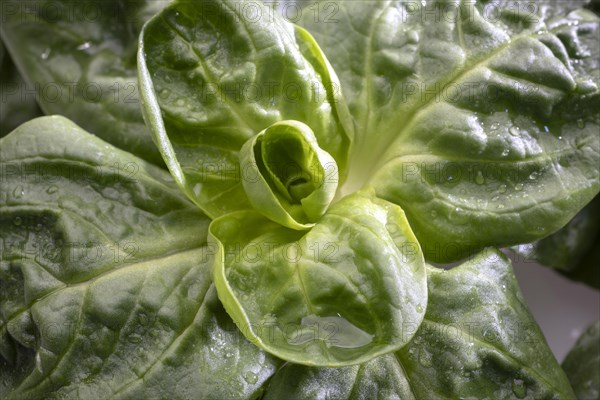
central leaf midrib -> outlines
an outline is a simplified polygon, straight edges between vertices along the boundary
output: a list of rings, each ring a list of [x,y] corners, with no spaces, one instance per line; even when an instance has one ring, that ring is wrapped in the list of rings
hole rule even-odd
[[[188,253],[196,252],[205,246],[203,244],[202,246],[182,251],[178,251],[165,255],[149,257],[139,261],[125,264],[119,267],[110,269],[92,277],[85,281],[74,283],[68,283],[56,278],[58,280],[64,285],[53,290],[38,298],[6,319],[6,324],[0,325],[0,328],[6,325],[17,316],[29,311],[34,305],[55,294],[61,291],[81,287],[86,287],[90,286],[95,282],[113,273],[117,273],[127,269],[134,268],[136,269],[145,267],[145,264],[160,260],[167,261],[169,258],[182,256]],[[46,269],[38,263],[37,264]]]
[[[435,99],[439,97],[440,92],[442,88],[459,81],[479,67],[484,65],[516,42],[525,38],[531,37],[535,33],[525,33],[517,36],[483,56],[477,59],[473,59],[470,63],[463,65],[462,68],[458,68],[444,80],[437,81],[432,85],[428,86],[427,93],[431,92],[431,96],[424,101],[415,101],[421,95],[418,93],[407,97],[406,103],[415,102],[415,105],[404,114],[404,121],[400,124],[396,121],[391,120],[384,126],[391,127],[399,125],[403,127],[395,134],[389,134],[397,131],[390,128],[386,130],[388,134],[381,139],[376,135],[371,135],[378,138],[378,142],[383,142],[382,146],[376,146],[384,151],[372,160],[380,160],[374,164],[368,177],[372,177],[375,171],[379,170],[388,160],[384,157],[389,149],[395,148],[396,143],[401,141],[406,132],[411,128],[417,116],[427,111],[430,106],[435,103]],[[365,127],[370,125],[370,118],[366,118]],[[433,92],[432,87],[440,89]]]
[[[202,69],[208,79],[215,83],[218,82],[204,61],[203,57],[186,37],[167,19],[161,14],[161,18],[172,30],[175,33],[188,45],[198,60],[198,64]],[[221,89],[220,85],[216,84],[216,89],[233,112],[231,114],[241,125],[246,127],[251,133],[256,133],[261,129],[257,126],[251,125],[248,119],[244,118],[244,115],[234,102],[233,104],[228,96],[224,95]]]
[[[473,335],[469,335],[466,337],[471,337],[474,341],[478,343],[483,347],[491,349],[498,355],[504,358],[510,362],[516,365],[525,370],[529,371],[532,375],[537,377],[541,381],[545,383],[548,387],[552,388],[554,392],[560,392],[554,385],[547,380],[545,376],[539,373],[535,369],[513,357],[509,352],[495,346]],[[425,318],[423,321],[424,324],[429,324],[437,326],[446,327],[446,325],[437,322],[429,318]],[[458,328],[462,334],[466,334],[462,329]]]

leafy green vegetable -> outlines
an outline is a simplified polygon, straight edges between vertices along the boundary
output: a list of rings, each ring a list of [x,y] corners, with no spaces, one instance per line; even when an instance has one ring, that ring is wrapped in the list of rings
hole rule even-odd
[[[271,126],[247,141],[240,151],[240,166],[242,171],[246,172],[246,178],[241,181],[251,204],[266,217],[284,226],[294,229],[307,229],[322,217],[335,195],[338,183],[337,166],[334,159],[327,153],[319,148],[314,134],[309,127],[297,121],[282,121]]]
[[[436,1],[426,2],[361,1],[336,3],[336,23],[325,23],[310,12],[304,13],[303,26],[313,34],[340,77],[343,90],[357,127],[346,192],[368,183],[374,186],[378,195],[399,205],[404,209],[427,258],[436,261],[452,261],[486,245],[505,245],[532,241],[558,230],[598,192],[600,140],[598,136],[600,96],[599,43],[599,18],[589,11],[579,10],[564,14],[578,5],[561,2],[528,3],[522,2],[476,2]]]
[[[578,399],[597,399],[600,395],[600,320],[589,326],[587,330],[580,337],[575,345],[565,359],[562,365],[568,377]]]
[[[143,23],[167,4],[168,0],[95,0],[82,2],[67,0],[41,0],[33,2],[20,2],[2,0],[2,24],[0,30],[2,38],[27,82],[35,89],[38,101],[44,113],[65,115],[86,129],[113,144],[158,165],[164,165],[143,121],[138,97],[136,65],[137,39]]]
[[[0,353],[4,359],[0,367],[0,398],[147,398],[196,398],[200,394],[208,398],[248,398],[257,392],[279,363],[243,338],[218,301],[212,283],[209,253],[206,241],[209,220],[183,196],[167,173],[94,137],[62,117],[44,117],[27,123],[0,141],[2,171],[10,171],[0,191],[0,237],[3,247],[0,275]],[[22,381],[15,379],[13,369],[28,372]],[[116,165],[129,166],[129,172],[114,170]]]
[[[35,96],[27,95],[26,84],[14,65],[10,57],[6,52],[3,44],[0,40],[0,74],[2,78],[0,85],[0,137],[5,136],[22,123],[30,119],[42,115],[35,100]]]
[[[449,271],[429,267],[428,275],[429,303],[423,323],[410,343],[393,355],[387,355],[361,365],[337,369],[309,367],[287,364],[275,374],[268,387],[265,399],[292,399],[315,398],[344,399],[370,399],[376,394],[380,398],[423,399],[472,398],[515,399],[551,398],[572,399],[573,393],[565,376],[547,346],[542,334],[525,306],[509,261],[502,253],[490,248],[469,261]]]
[[[557,232],[539,241],[529,244],[524,244],[514,247],[515,252],[520,256],[530,260],[534,260],[542,264],[556,269],[563,274],[572,279],[578,280],[600,289],[600,241],[600,197],[598,196],[581,211],[563,228]]]
[[[185,1],[113,0],[19,2],[1,0],[1,34],[17,68],[4,68],[9,57],[0,46],[2,75],[20,73],[34,90],[44,112],[65,114],[112,146],[62,117],[45,117],[26,122],[0,141],[0,398],[241,398],[416,398],[532,398],[573,399],[575,394],[526,307],[507,258],[493,247],[529,243],[538,258],[590,283],[589,272],[598,272],[597,252],[586,252],[596,233],[593,204],[567,224],[600,190],[600,21],[597,2],[544,0],[540,2],[432,0],[411,2],[382,0],[302,2],[305,6],[232,0]],[[580,397],[597,391],[598,324],[581,339],[564,365]],[[450,271],[426,266],[424,259],[445,263],[472,254],[477,256]],[[5,108],[2,85],[2,131],[23,108]]]
[[[216,219],[210,226],[210,236],[218,245],[215,269],[215,284],[225,308],[246,336],[257,345],[283,359],[307,365],[337,366],[355,364],[398,349],[409,341],[414,331],[406,332],[406,326],[419,326],[427,304],[426,274],[420,248],[400,208],[377,198],[372,193],[360,192],[346,197],[331,207],[325,216],[306,234],[271,223],[255,211],[241,211]]]
[[[251,207],[241,182],[254,178],[239,168],[239,151],[248,140],[275,123],[284,120],[294,120],[306,124],[315,135],[319,147],[334,157],[343,180],[352,130],[352,125],[333,70],[308,32],[276,17],[267,7],[255,2],[259,14],[257,19],[247,24],[237,1],[209,1],[198,2],[176,1],[148,22],[141,34],[138,59],[141,91],[146,118],[169,169],[186,194],[212,218]]]

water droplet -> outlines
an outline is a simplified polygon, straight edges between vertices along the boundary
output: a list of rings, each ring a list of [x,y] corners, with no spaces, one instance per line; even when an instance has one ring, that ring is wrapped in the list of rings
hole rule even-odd
[[[131,343],[135,344],[140,343],[142,338],[141,337],[139,334],[133,333],[128,336],[128,341]]]
[[[559,140],[562,140],[563,138],[563,137],[559,135],[558,137],[557,135],[557,139]]]
[[[501,193],[506,193],[507,189],[507,185],[503,184],[499,186],[498,192]]]
[[[491,124],[490,129],[493,130],[497,130],[500,126],[500,124],[496,122],[495,122]]]
[[[22,223],[22,219],[19,217],[15,217],[14,222],[14,223],[16,226],[20,226]]]
[[[585,123],[582,119],[578,119],[576,123],[577,123],[577,127],[580,129],[586,128],[585,127]]]
[[[231,351],[227,351],[225,354],[225,358],[232,358],[234,355],[235,354]]]
[[[509,133],[513,136],[519,136],[520,134],[520,128],[516,126],[511,126],[509,129]]]
[[[87,41],[83,43],[76,47],[76,49],[81,51],[89,49],[91,46],[92,45],[91,42]]]
[[[164,99],[166,99],[167,98],[169,93],[168,90],[164,89],[161,92],[160,90],[159,96]]]
[[[524,185],[521,183],[519,183],[515,185],[515,190],[520,191],[523,189]]]
[[[529,175],[529,179],[532,180],[536,180],[538,176],[538,173],[534,171],[535,172],[533,172]]]
[[[550,133],[548,132],[550,131],[548,126],[544,126],[544,129],[546,133]]]
[[[494,201],[494,202],[499,200],[499,196],[493,196],[491,200]]]
[[[517,398],[521,399],[525,398],[525,397],[527,393],[527,389],[525,385],[523,380],[519,379],[514,379],[512,385],[512,390],[514,394]]]
[[[509,152],[509,149],[504,149],[501,154],[501,156],[505,157],[508,156]]]
[[[47,188],[46,192],[49,194],[53,194],[57,192],[58,191],[58,187],[56,186],[51,186]]]
[[[181,107],[185,105],[185,101],[183,99],[179,99],[176,101],[176,105]]]
[[[48,59],[51,52],[51,50],[50,48],[46,48],[41,54],[40,56],[42,60],[46,60]]]
[[[244,376],[245,381],[250,384],[255,384],[258,380],[258,375],[250,371],[248,371]]]
[[[431,356],[428,352],[423,349],[420,349],[419,354],[419,362],[422,366],[426,368],[430,368],[433,364],[432,361]]]
[[[20,199],[24,194],[24,190],[22,186],[17,186],[13,191],[13,196],[18,199]]]
[[[497,208],[500,209],[504,209],[505,208],[504,204],[498,204]]]
[[[475,182],[479,185],[481,185],[485,183],[485,179],[481,171],[478,171],[476,176],[475,178]]]

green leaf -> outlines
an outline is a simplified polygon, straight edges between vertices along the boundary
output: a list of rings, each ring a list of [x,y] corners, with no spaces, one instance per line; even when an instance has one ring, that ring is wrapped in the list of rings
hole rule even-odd
[[[562,366],[571,384],[578,399],[597,399],[600,395],[600,320],[589,326],[587,330],[582,334],[563,362]]]
[[[316,9],[323,11],[329,2],[320,2],[305,9],[303,24],[315,37],[338,74],[357,127],[349,174],[343,192],[350,192],[367,184],[375,188],[378,196],[399,205],[404,209],[427,258],[436,261],[448,261],[458,259],[486,245],[502,246],[533,241],[548,235],[565,225],[599,191],[600,138],[597,134],[600,124],[599,18],[587,10],[569,11],[565,2],[508,2],[504,4],[440,0],[423,2],[373,1],[335,2],[335,23],[314,17]]]
[[[338,170],[334,159],[326,152],[319,148],[315,135],[309,127],[297,121],[284,121],[274,124],[246,142],[240,152],[240,167],[247,177],[242,182],[249,200],[256,210],[271,220],[289,228],[302,230],[309,228],[322,217],[335,195],[338,184]]]
[[[68,117],[84,128],[116,146],[158,165],[164,165],[142,118],[137,86],[136,57],[138,35],[144,22],[166,5],[167,0],[93,0],[82,2],[66,0],[41,0],[33,3],[2,0],[2,25],[0,31],[2,38],[25,79],[35,91],[35,97],[45,114],[59,114]]]
[[[393,355],[387,355],[361,365],[338,369],[316,368],[287,364],[278,371],[270,382],[264,399],[303,399],[307,398],[350,399],[372,399],[375,393],[380,398],[423,399],[447,399],[451,398],[496,399],[573,399],[574,395],[563,372],[554,358],[533,318],[526,307],[508,259],[498,251],[490,249],[479,254],[473,259],[448,271],[432,268],[428,272],[429,303],[424,320],[411,342]]]
[[[520,256],[530,260],[534,260],[540,264],[554,268],[569,278],[583,282],[600,289],[600,271],[598,267],[600,263],[600,196],[597,196],[594,200],[579,212],[565,227],[553,234],[543,239],[530,244],[517,245],[512,249]]]
[[[34,95],[26,96],[27,90],[30,90],[21,76],[15,67],[10,57],[7,53],[2,42],[0,40],[0,74],[2,78],[0,85],[0,137],[5,136],[23,122],[41,115],[41,111],[37,105]]]
[[[427,305],[426,274],[420,249],[400,208],[377,198],[370,192],[359,192],[338,201],[309,232],[292,230],[269,221],[255,211],[240,211],[214,220],[211,225],[209,239],[216,244],[215,282],[219,296],[229,314],[252,342],[280,358],[305,365],[338,366],[356,364],[398,349],[409,341],[415,330],[406,332],[406,327],[419,326]]]
[[[2,248],[0,267],[0,397],[9,399],[38,398],[248,398],[257,396],[264,382],[276,369],[278,362],[244,339],[218,301],[211,279],[210,252],[206,242],[209,220],[180,191],[167,172],[102,141],[62,117],[43,117],[27,123],[0,140],[3,179],[0,191],[0,241]]]
[[[348,150],[353,128],[333,70],[308,32],[285,21],[270,9],[258,2],[251,2],[257,12],[250,22],[239,2],[210,0],[200,2],[176,1],[147,23],[140,37],[139,76],[145,116],[169,169],[186,194],[211,217],[217,217],[232,211],[252,208],[243,188],[244,171],[240,169],[238,153],[245,142],[278,121],[293,120],[305,123],[315,134],[319,147],[333,156],[343,178],[346,168]]]

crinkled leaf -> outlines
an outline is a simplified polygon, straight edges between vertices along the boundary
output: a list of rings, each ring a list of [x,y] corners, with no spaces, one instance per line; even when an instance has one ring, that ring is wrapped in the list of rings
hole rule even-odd
[[[146,118],[169,168],[186,194],[212,217],[251,207],[242,187],[245,171],[240,169],[238,153],[246,141],[274,123],[283,120],[294,120],[306,123],[314,133],[321,148],[333,156],[343,176],[345,169],[352,127],[335,73],[308,32],[285,21],[268,7],[258,2],[251,2],[256,12],[250,21],[244,13],[243,3],[231,0],[191,2],[183,0],[175,2],[146,24],[140,38],[139,69],[141,90]]]
[[[271,220],[293,229],[307,229],[314,225],[326,211],[335,195],[338,184],[338,169],[334,159],[319,147],[313,132],[308,126],[297,121],[284,121],[274,124],[248,140],[243,146],[240,152],[240,167],[247,177],[241,181],[249,200],[256,210]]]
[[[578,399],[584,400],[589,399],[596,399],[600,397],[600,320],[589,326],[587,330],[582,334],[563,362],[562,366],[571,384]]]
[[[350,191],[367,183],[374,186],[379,196],[402,206],[423,247],[426,258],[438,261],[457,259],[485,245],[506,245],[533,241],[561,228],[599,191],[600,138],[598,134],[600,119],[599,18],[587,10],[569,11],[564,2],[505,2],[439,1],[420,2],[378,1],[321,2],[305,10],[303,24],[315,37],[337,72],[357,126],[354,150],[350,157],[350,171],[344,191]],[[335,4],[335,23],[314,17],[314,9]]]
[[[219,303],[212,284],[210,260],[206,242],[209,220],[183,194],[165,171],[103,142],[62,117],[44,117],[26,123],[0,141],[3,180],[0,191],[0,238],[2,246],[0,275],[0,394],[7,399],[40,398],[245,398],[256,396],[264,382],[276,369],[277,362],[244,339]]]
[[[138,35],[145,21],[167,4],[168,0],[94,0],[84,1],[58,0],[20,1],[1,0],[2,16],[1,34],[20,71],[35,90],[35,97],[45,114],[59,114],[68,117],[84,128],[116,146],[139,156],[158,165],[164,165],[142,118],[137,86],[136,57]]]
[[[522,257],[539,262],[540,264],[554,268],[569,278],[583,282],[600,289],[600,198],[598,195],[594,200],[578,213],[565,227],[553,234],[543,239],[530,244],[516,246],[512,249]]]
[[[210,226],[210,238],[216,245],[215,282],[219,296],[229,314],[252,342],[283,359],[307,365],[336,366],[355,364],[398,349],[407,343],[414,332],[405,328],[420,325],[427,305],[426,276],[422,254],[402,211],[398,206],[376,198],[371,192],[359,192],[341,200],[330,208],[320,221],[308,232],[292,230],[269,221],[255,211],[241,211],[216,219]]]
[[[381,398],[420,399],[447,399],[451,398],[476,399],[573,399],[574,395],[562,370],[554,358],[533,318],[526,307],[508,259],[500,252],[489,249],[462,265],[447,271],[430,268],[428,274],[429,303],[425,317],[415,336],[409,344],[394,354],[381,357],[361,365],[337,369],[308,367],[288,364],[279,370],[271,380],[264,399],[372,399],[375,393]]]
[[[10,56],[6,51],[2,42],[0,40],[0,75],[3,79],[0,83],[0,137],[5,136],[23,122],[41,115],[41,111],[38,106],[33,95],[27,94],[34,89],[29,88],[15,67]]]

